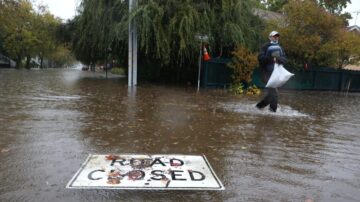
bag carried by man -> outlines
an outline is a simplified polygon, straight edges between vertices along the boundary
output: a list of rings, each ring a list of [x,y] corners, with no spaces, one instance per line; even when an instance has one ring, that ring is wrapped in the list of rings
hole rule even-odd
[[[274,65],[274,69],[265,87],[268,88],[276,88],[280,87],[286,83],[294,74],[291,73],[284,68],[283,65],[276,63]]]

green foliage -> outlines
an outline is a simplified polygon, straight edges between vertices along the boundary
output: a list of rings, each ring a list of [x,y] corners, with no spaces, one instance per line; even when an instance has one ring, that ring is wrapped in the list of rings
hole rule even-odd
[[[75,63],[76,61],[74,57],[66,46],[62,45],[58,45],[55,50],[51,52],[52,53],[48,55],[48,58],[54,63],[55,67],[71,66],[71,65]]]
[[[95,63],[101,60],[105,60],[107,56],[106,51],[108,47],[112,48],[113,52],[118,53],[115,55],[120,55],[126,58],[127,48],[127,43],[125,39],[127,39],[127,32],[125,28],[121,30],[116,29],[118,22],[128,22],[128,6],[120,0],[111,1],[101,0],[82,0],[80,7],[80,14],[70,23],[74,23],[74,32],[72,36],[72,49],[77,59],[86,64]]]
[[[119,75],[125,75],[125,69],[123,68],[117,67],[115,67],[111,69],[111,73]]]
[[[347,7],[347,4],[351,2],[351,0],[318,0],[320,6],[321,6],[327,9],[330,13],[335,14],[339,14],[341,13],[343,9]]]
[[[153,72],[165,71],[173,69],[177,73],[177,77],[190,69],[196,72],[200,42],[195,36],[200,35],[208,35],[212,55],[223,56],[230,56],[236,45],[241,44],[253,50],[257,49],[261,23],[259,19],[252,14],[253,1],[225,0],[196,1],[186,0],[179,0],[157,1],[153,0],[139,1],[139,5],[132,13],[128,13],[128,2],[120,0],[109,1],[103,0],[83,0],[79,10],[79,15],[74,21],[77,28],[73,38],[73,50],[77,58],[85,64],[105,59],[104,48],[112,47],[114,57],[119,61],[123,61],[127,59],[129,21],[134,21],[138,32],[139,55],[142,59],[139,63],[146,64],[150,63],[156,64],[157,70]]]
[[[214,12],[214,23],[210,25],[217,28],[214,31],[215,40],[219,41],[218,46],[222,49],[229,49],[229,56],[238,44],[240,44],[251,49],[258,48],[256,43],[258,39],[257,35],[260,31],[259,22],[256,17],[253,17],[252,8],[253,6],[252,1],[224,0],[223,0],[216,6],[210,11]]]
[[[290,56],[289,55],[287,62],[286,61],[286,66],[291,68],[294,69],[299,70],[303,69],[306,62],[302,61],[298,61],[293,58]]]
[[[321,61],[320,65],[325,66],[329,64],[338,68],[341,69],[345,66],[350,63],[355,63],[359,61],[360,51],[360,37],[357,33],[348,32],[344,30],[339,30],[338,36],[337,38],[326,43],[322,46],[317,55],[318,61]]]
[[[343,18],[336,15],[332,14],[320,6],[312,0],[296,1],[298,0],[289,0],[289,3],[284,6],[284,10],[286,14],[285,23],[277,23],[265,30],[264,34],[268,35],[271,30],[276,29],[281,33],[281,42],[289,59],[295,64],[291,67],[303,67],[303,64],[307,63],[317,66],[334,66],[339,67],[344,65],[344,61],[348,61],[350,57],[357,54],[355,46],[358,46],[356,42],[350,37],[344,37],[348,35],[343,31],[345,26]]]
[[[4,51],[7,55],[16,60],[17,63],[19,64],[23,57],[31,55],[34,51],[34,47],[39,43],[39,41],[33,32],[34,15],[32,13],[32,8],[31,3],[25,0],[18,1],[5,1],[1,2],[0,19],[0,28],[3,32],[3,41]]]
[[[284,5],[288,3],[288,0],[266,0],[268,1],[264,2],[263,3],[268,10],[276,12],[281,11]]]
[[[340,15],[341,14],[343,9],[347,7],[347,4],[351,2],[351,0],[311,0],[315,3],[324,8],[331,13]],[[266,7],[268,10],[277,12],[278,11],[282,10],[283,6],[287,4],[287,3],[292,0],[257,0]]]
[[[229,90],[230,92],[235,94],[236,95],[240,95],[246,93],[246,95],[258,95],[262,92],[261,91],[255,84],[248,86],[248,88],[246,88],[242,82],[238,83],[235,83],[231,84]]]
[[[254,83],[253,85],[249,86],[246,91],[246,94],[249,95],[258,95],[262,92],[261,91]]]
[[[254,71],[254,70],[257,66],[258,61],[257,60],[257,54],[253,53],[248,49],[240,45],[234,50],[233,54],[232,61],[228,66],[233,69],[232,81],[232,85],[230,87],[230,91],[234,93],[235,94],[241,94],[245,93],[248,95],[255,95],[260,94],[261,91],[254,85],[250,85],[249,84],[252,82],[252,75]],[[249,85],[247,89],[243,84]]]
[[[243,83],[239,82],[241,83],[238,83],[230,85],[230,92],[234,93],[236,95],[243,94],[245,92]]]
[[[2,46],[3,52],[8,56],[16,61],[19,67],[21,63],[26,57],[26,67],[30,69],[30,59],[38,56],[41,61],[41,66],[44,58],[52,60],[51,56],[59,49],[57,48],[58,44],[55,37],[55,32],[57,28],[61,23],[60,19],[56,19],[52,14],[51,15],[45,6],[40,5],[36,11],[34,10],[30,1],[28,0],[4,0],[0,2],[0,32],[1,30],[0,39]]]
[[[233,76],[232,74],[233,83],[237,83],[244,82],[250,83],[252,80],[252,76],[253,72],[256,67],[257,63],[257,55],[253,53],[249,52],[251,51],[242,46],[238,46],[234,52],[233,53],[232,61],[229,65],[229,67],[233,69]]]

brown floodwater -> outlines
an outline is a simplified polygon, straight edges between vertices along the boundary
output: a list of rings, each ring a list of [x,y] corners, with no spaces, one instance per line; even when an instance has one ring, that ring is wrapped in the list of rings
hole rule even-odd
[[[201,89],[199,93],[192,87],[172,87],[147,84],[142,84],[132,89],[127,87],[126,78],[117,78],[105,79],[104,74],[78,71],[74,69],[28,70],[0,69],[0,201],[67,201],[241,201],[303,201],[310,199],[317,201],[360,201],[360,94],[352,93],[305,91],[290,91],[280,90],[280,110],[275,114],[266,110],[260,111],[253,108],[260,96],[234,96],[222,90],[209,90]],[[66,185],[85,160],[89,154],[110,154],[108,153],[159,154],[204,154],[227,190],[221,191],[153,191],[125,190],[83,190],[65,189]]]

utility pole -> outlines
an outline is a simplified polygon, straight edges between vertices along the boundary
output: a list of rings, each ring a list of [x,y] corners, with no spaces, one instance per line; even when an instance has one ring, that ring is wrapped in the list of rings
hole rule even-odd
[[[358,24],[357,23],[357,19],[359,14],[360,14],[360,10],[358,11],[352,12],[356,14],[354,25]]]
[[[129,32],[128,45],[129,43],[128,50],[128,85],[129,87],[136,86],[137,84],[137,52],[138,46],[137,33],[136,24],[134,20],[132,20],[129,25]],[[137,6],[137,0],[129,0],[129,13],[131,13]]]

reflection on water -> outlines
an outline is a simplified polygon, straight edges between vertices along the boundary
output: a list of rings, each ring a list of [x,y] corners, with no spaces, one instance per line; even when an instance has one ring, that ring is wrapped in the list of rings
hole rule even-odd
[[[197,94],[195,88],[179,88],[148,85],[141,85],[136,88],[128,88],[126,79],[104,79],[104,75],[74,70],[0,70],[0,157],[2,161],[0,168],[0,201],[167,201],[171,200],[188,201],[304,201],[309,198],[318,201],[357,201],[360,196],[360,139],[359,135],[360,125],[360,95],[326,92],[280,91],[280,104],[279,112],[275,114],[254,108],[255,103],[261,98],[254,96],[233,96],[221,90],[202,90]],[[205,154],[226,189],[220,192],[204,191],[160,191],[68,190],[64,189],[67,183],[79,168],[89,154],[126,153]]]

